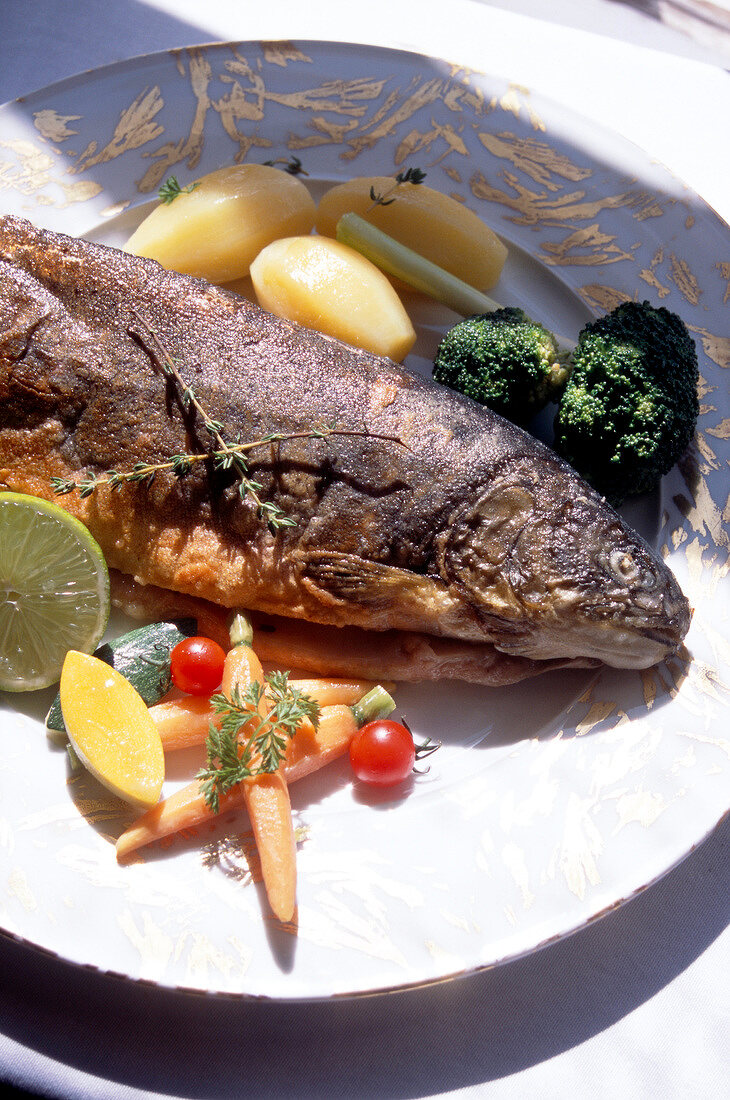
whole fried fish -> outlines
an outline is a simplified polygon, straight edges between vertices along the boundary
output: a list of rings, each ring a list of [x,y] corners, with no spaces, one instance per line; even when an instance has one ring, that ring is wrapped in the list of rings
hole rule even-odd
[[[466,644],[511,664],[512,679],[564,663],[647,667],[677,648],[689,627],[689,607],[670,571],[620,517],[550,450],[488,410],[399,366],[277,318],[224,291],[119,251],[34,228],[30,223],[7,216],[0,221],[0,482],[12,489],[52,498],[51,478],[120,471],[211,448],[201,415],[160,367],[169,356],[209,417],[220,423],[226,439],[252,441],[276,432],[296,436],[249,452],[250,469],[261,499],[275,503],[297,525],[270,532],[250,495],[241,496],[233,475],[202,461],[183,479],[162,471],[151,484],[101,485],[85,499],[76,492],[56,499],[80,518],[99,541],[110,565],[142,582],[214,602],[337,627],[383,632],[410,632]],[[297,435],[325,426],[335,429],[324,437]]]

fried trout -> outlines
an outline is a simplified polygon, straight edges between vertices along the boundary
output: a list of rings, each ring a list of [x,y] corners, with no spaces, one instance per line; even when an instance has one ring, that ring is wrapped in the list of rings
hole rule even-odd
[[[98,540],[110,566],[146,584],[210,601],[327,626],[436,639],[444,647],[465,645],[472,660],[485,655],[484,682],[502,682],[566,663],[647,667],[677,648],[689,626],[689,607],[670,571],[621,518],[549,449],[488,410],[397,365],[277,318],[232,294],[119,251],[39,229],[7,216],[0,223],[0,484],[52,499],[52,479],[104,475],[211,449],[200,408],[229,440],[254,441],[275,433],[290,437],[249,451],[250,474],[261,500],[276,505],[295,525],[270,531],[250,493],[242,494],[233,472],[201,460],[183,477],[161,470],[152,483],[101,484],[85,498],[76,491],[55,498],[82,520]],[[163,369],[171,359],[200,406]],[[348,649],[348,632],[340,632],[341,651]]]

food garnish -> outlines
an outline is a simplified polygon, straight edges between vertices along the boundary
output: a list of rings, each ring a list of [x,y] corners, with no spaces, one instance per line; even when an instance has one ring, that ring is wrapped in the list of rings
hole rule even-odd
[[[426,173],[418,168],[410,168],[395,175],[393,184],[382,192],[378,192],[374,184],[370,184],[369,193],[373,205],[387,206],[396,201],[396,193],[399,186],[405,183],[411,183],[415,185],[421,184],[426,177]]]
[[[215,717],[215,710],[208,696],[184,696],[160,701],[150,706],[150,714],[159,730],[165,752],[205,744],[211,723]],[[339,705],[353,706],[378,684],[365,679],[323,678],[292,679],[290,674],[289,687],[307,696],[323,708]],[[386,691],[394,690],[394,684],[383,685]]]
[[[60,693],[63,716],[73,750],[80,761],[101,783],[122,800],[141,807],[153,806],[159,800],[165,773],[164,755],[159,734],[143,699],[127,679],[108,664],[91,655],[70,650],[65,658],[61,675]]]
[[[206,801],[214,812],[218,811],[220,796],[245,778],[275,771],[284,759],[288,740],[293,737],[302,721],[307,717],[316,728],[319,718],[319,706],[302,692],[289,686],[287,672],[272,672],[261,681],[253,680],[244,691],[235,687],[229,699],[223,692],[212,696],[211,700],[217,721],[211,723],[206,746],[208,763],[198,774]],[[244,741],[239,740],[241,733],[245,734]]]
[[[156,704],[169,690],[171,685],[170,664],[171,649],[186,637],[194,634],[197,626],[195,619],[190,618],[171,621],[160,621],[136,628],[104,643],[93,652],[94,656],[112,666],[132,683],[147,705]],[[46,725],[49,738],[59,745],[67,742],[66,730],[61,709],[60,694],[57,694],[47,714]]]
[[[354,737],[350,745],[349,756],[353,772],[360,781],[379,787],[396,786],[413,774],[415,762],[431,754],[441,746],[429,739],[419,746],[415,744],[411,730],[405,720],[401,723],[389,720],[377,720],[364,725]]]
[[[176,687],[187,694],[199,696],[210,695],[221,683],[226,654],[222,647],[212,639],[197,635],[181,640],[172,650],[170,656],[170,672],[172,681]]]
[[[309,174],[303,167],[301,160],[297,156],[292,156],[288,158],[280,158],[264,161],[264,165],[275,167],[282,164],[282,170],[294,176],[301,175],[307,176]]]
[[[387,717],[395,708],[394,699],[380,685],[366,693],[356,706],[337,704],[322,707],[316,731],[307,721],[288,743],[282,768],[285,781],[290,784],[319,770],[347,753],[352,738],[361,725],[381,717]],[[121,860],[140,847],[158,841],[179,831],[198,827],[216,816],[200,790],[200,780],[196,779],[150,809],[120,836],[116,845],[117,855]],[[219,813],[240,808],[245,804],[245,796],[250,780],[244,780],[219,797]]]
[[[102,551],[86,527],[55,503],[24,494],[3,491],[0,495],[0,690],[16,692],[39,690],[58,681],[66,652],[71,648],[90,653],[97,647],[106,628],[110,608],[108,571]]]
[[[184,409],[194,408],[201,418],[202,426],[216,445],[212,450],[176,454],[166,461],[151,463],[139,461],[128,471],[110,470],[103,474],[91,472],[80,478],[51,477],[50,483],[55,495],[64,495],[78,490],[81,499],[89,496],[102,484],[114,490],[125,483],[139,483],[150,486],[159,472],[170,471],[178,478],[184,478],[197,463],[211,461],[217,470],[233,472],[241,499],[249,496],[256,505],[258,517],[264,519],[272,533],[283,527],[296,526],[296,520],[286,516],[279,506],[260,497],[261,484],[250,477],[246,455],[253,450],[291,440],[307,438],[326,440],[330,435],[347,435],[366,436],[403,446],[402,442],[392,437],[364,431],[338,429],[335,425],[290,432],[271,432],[259,439],[247,442],[229,442],[223,437],[224,426],[208,415],[192,386],[185,383],[174,360],[164,348],[155,332],[140,315],[136,313],[137,321],[148,331],[153,347],[145,346],[164,375],[176,383]]]
[[[296,844],[287,781],[282,769],[283,751],[301,722],[313,728],[303,712],[296,720],[289,704],[298,702],[286,690],[286,677],[283,682],[284,689],[277,699],[265,698],[266,678],[260,661],[252,646],[251,622],[243,612],[235,612],[229,626],[230,648],[225,659],[220,695],[210,699],[219,717],[211,725],[207,746],[207,768],[198,774],[204,799],[214,813],[218,811],[220,800],[232,786],[240,786],[256,843],[268,900],[274,914],[282,923],[292,920],[296,902]],[[251,704],[248,717],[242,721],[242,709],[238,705],[245,695]],[[224,710],[229,702],[239,712],[235,715]],[[237,779],[234,775],[239,758],[242,766]],[[213,742],[219,730],[222,738]]]
[[[158,190],[158,195],[161,203],[166,204],[171,204],[180,194],[189,194],[199,186],[199,182],[194,182],[185,187],[182,187],[175,176],[170,176]]]

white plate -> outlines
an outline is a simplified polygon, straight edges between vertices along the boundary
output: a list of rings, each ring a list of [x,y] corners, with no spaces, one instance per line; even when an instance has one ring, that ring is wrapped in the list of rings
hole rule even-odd
[[[297,44],[225,44],[148,56],[85,74],[0,108],[0,178],[4,209],[56,230],[121,244],[168,174],[185,182],[225,163],[299,157],[316,194],[329,181],[420,166],[431,184],[470,204],[510,245],[510,258],[495,297],[522,306],[558,331],[575,334],[586,319],[626,298],[648,298],[680,313],[698,339],[703,407],[695,450],[655,496],[626,510],[630,520],[667,558],[696,609],[689,640],[692,661],[675,660],[645,673],[560,673],[507,690],[486,690],[459,684],[398,688],[399,708],[418,732],[445,743],[405,796],[365,797],[353,788],[344,762],[292,789],[300,832],[298,933],[272,926],[251,876],[242,824],[173,843],[130,866],[118,867],[111,842],[121,827],[120,808],[87,778],[68,780],[65,754],[47,746],[42,721],[50,695],[3,697],[0,832],[0,924],[6,933],[79,964],[172,987],[285,999],[324,998],[420,984],[493,965],[573,931],[654,881],[699,843],[730,808],[727,472],[730,407],[727,382],[730,342],[723,334],[730,283],[728,229],[693,193],[633,147],[519,88],[438,60],[374,48],[305,42]],[[416,362],[425,372],[440,332],[453,317],[419,305]],[[171,767],[170,786],[196,764],[186,757]]]

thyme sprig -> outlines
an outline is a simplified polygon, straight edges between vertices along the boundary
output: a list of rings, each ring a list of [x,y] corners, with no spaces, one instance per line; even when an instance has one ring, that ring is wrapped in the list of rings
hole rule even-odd
[[[406,183],[421,184],[426,177],[426,173],[418,168],[410,168],[398,174],[394,177],[394,183],[384,193],[377,193],[373,185],[369,193],[373,206],[381,205],[386,206],[391,204],[396,201],[396,197],[395,193],[400,185]]]
[[[195,190],[199,185],[199,181],[194,182],[185,187],[182,187],[175,176],[170,176],[161,186],[158,190],[158,196],[162,204],[170,204],[182,193],[188,194]]]
[[[217,721],[210,724],[206,745],[206,766],[197,773],[201,792],[207,805],[216,814],[219,810],[219,800],[226,792],[246,778],[275,772],[284,759],[288,744],[303,720],[309,719],[316,728],[319,722],[320,710],[318,703],[303,692],[288,683],[288,672],[271,672],[263,682],[253,681],[243,692],[234,687],[230,698],[220,692],[211,698]]]
[[[261,499],[262,484],[251,477],[246,456],[252,450],[296,439],[326,439],[332,435],[352,435],[387,441],[408,448],[403,442],[392,437],[357,429],[339,429],[333,424],[289,432],[271,432],[246,443],[239,438],[231,443],[223,437],[224,425],[210,416],[199,400],[193,388],[185,382],[174,360],[165,349],[155,331],[134,309],[134,318],[149,334],[151,347],[134,331],[128,330],[142,345],[165,376],[176,384],[184,409],[194,408],[214,445],[211,449],[199,452],[174,454],[169,459],[154,463],[139,461],[128,471],[107,470],[103,475],[90,470],[80,479],[51,477],[51,485],[56,496],[78,491],[82,499],[92,494],[103,484],[114,490],[126,483],[143,483],[150,488],[158,472],[171,471],[178,479],[186,476],[197,463],[211,461],[218,471],[233,471],[240,499],[249,498],[256,506],[258,517],[264,519],[272,532],[297,525],[297,521],[285,515],[279,504]]]
[[[263,164],[267,166],[272,166],[283,165],[283,171],[294,176],[303,175],[308,176],[309,174],[304,169],[301,160],[297,157],[293,156],[289,158],[280,158],[264,161]]]

